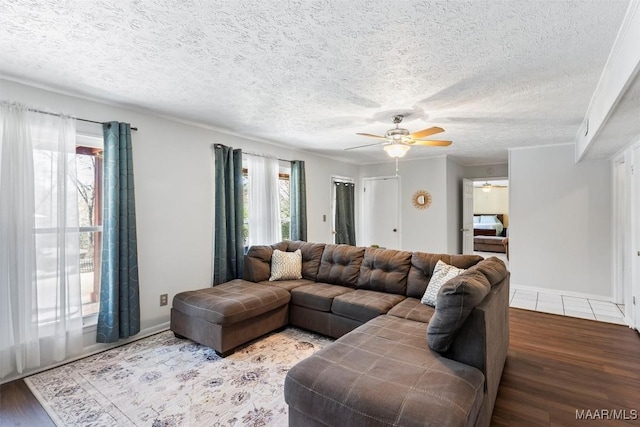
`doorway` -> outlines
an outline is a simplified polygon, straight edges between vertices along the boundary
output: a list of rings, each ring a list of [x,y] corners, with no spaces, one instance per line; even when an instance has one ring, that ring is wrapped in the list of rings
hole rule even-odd
[[[362,246],[378,245],[385,248],[400,249],[400,205],[399,201],[400,187],[400,180],[398,176],[391,177],[375,177],[363,179],[362,228]]]
[[[476,254],[485,257],[495,256],[503,260],[508,266],[507,247],[503,243],[503,239],[508,238],[509,216],[509,178],[493,177],[491,178],[476,178],[463,180],[463,225],[462,229],[463,253],[468,254]]]

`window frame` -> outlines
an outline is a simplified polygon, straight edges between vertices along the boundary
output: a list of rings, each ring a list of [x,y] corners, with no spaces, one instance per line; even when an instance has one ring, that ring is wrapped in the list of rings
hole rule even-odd
[[[96,161],[94,167],[94,193],[96,197],[94,208],[94,219],[95,225],[91,226],[83,226],[79,227],[79,233],[87,232],[91,232],[95,233],[94,242],[94,266],[93,291],[91,294],[91,303],[82,303],[83,314],[82,312],[83,323],[84,327],[93,326],[97,323],[100,299],[102,248],[103,216],[103,207],[104,193],[103,191],[104,179],[103,173],[104,167],[102,154],[104,149],[104,138],[100,135],[88,134],[76,132],[76,155],[92,155],[96,157]],[[85,306],[89,304],[98,304],[98,310],[89,314],[85,314]]]

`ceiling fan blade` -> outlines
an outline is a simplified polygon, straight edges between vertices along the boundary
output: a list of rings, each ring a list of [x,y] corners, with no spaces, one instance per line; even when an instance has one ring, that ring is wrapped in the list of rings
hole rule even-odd
[[[381,136],[365,133],[355,133],[358,135],[374,138],[383,139],[387,139],[383,136]]]
[[[433,135],[439,133],[444,132],[444,129],[440,127],[435,126],[430,128],[426,129],[413,133],[409,136],[414,139],[418,139]]]
[[[415,145],[422,146],[439,146],[444,147],[448,146],[452,144],[452,141],[430,140],[414,140],[414,142],[410,145],[417,146]]]
[[[379,142],[371,144],[370,144],[353,147],[343,149],[346,151],[351,150],[368,147],[373,146],[385,145],[384,144],[384,142]]]

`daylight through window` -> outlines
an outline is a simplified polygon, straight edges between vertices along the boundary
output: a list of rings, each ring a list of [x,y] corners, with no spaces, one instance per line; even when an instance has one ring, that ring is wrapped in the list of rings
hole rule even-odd
[[[101,253],[102,235],[102,186],[103,158],[102,139],[98,147],[95,143],[90,146],[78,146],[76,151],[78,206],[80,231],[79,235],[80,243],[80,275],[82,294],[83,317],[95,315],[99,309]]]

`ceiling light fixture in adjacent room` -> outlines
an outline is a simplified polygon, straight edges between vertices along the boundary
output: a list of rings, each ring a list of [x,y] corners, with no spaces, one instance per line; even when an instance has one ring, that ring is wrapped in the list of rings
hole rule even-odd
[[[486,193],[490,192],[492,189],[492,185],[490,183],[486,182],[482,186],[482,191]]]
[[[385,146],[384,147],[385,152],[391,157],[394,158],[398,158],[402,157],[409,151],[410,147],[410,146],[398,143],[393,143]]]

